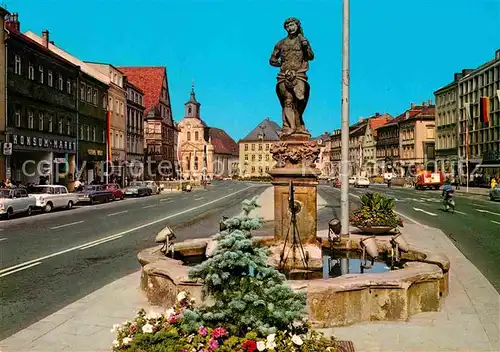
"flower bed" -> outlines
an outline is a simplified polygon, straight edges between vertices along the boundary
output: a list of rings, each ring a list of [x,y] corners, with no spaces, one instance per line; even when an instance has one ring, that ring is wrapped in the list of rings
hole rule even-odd
[[[118,338],[114,342],[114,351],[160,352],[259,351],[336,351],[337,342],[333,337],[327,338],[311,329],[309,323],[305,320],[306,310],[306,297],[304,292],[294,291],[285,284],[285,276],[268,264],[268,248],[261,247],[253,241],[250,231],[262,227],[263,218],[250,218],[249,214],[258,206],[255,199],[243,202],[243,215],[224,220],[225,229],[216,237],[218,247],[210,258],[191,269],[190,277],[202,283],[206,295],[210,297],[213,304],[194,308],[192,299],[183,291],[178,294],[176,305],[164,313],[148,313],[141,309],[134,321],[114,326]]]
[[[360,208],[354,210],[350,218],[350,223],[354,226],[361,228],[380,227],[396,228],[404,226],[402,220],[394,211],[395,206],[395,202],[393,198],[383,196],[379,193],[366,193],[361,199],[362,204]]]

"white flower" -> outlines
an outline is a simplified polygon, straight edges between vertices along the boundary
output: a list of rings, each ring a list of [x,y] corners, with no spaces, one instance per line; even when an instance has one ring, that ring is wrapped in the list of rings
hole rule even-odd
[[[112,343],[114,347],[118,347],[119,345],[119,341],[117,340],[113,340],[113,342]]]
[[[180,302],[185,299],[187,298],[187,293],[184,291],[182,291],[178,293],[177,297],[177,301]]]
[[[117,331],[117,329],[118,331],[121,325],[119,324],[114,324],[111,330],[109,330],[113,333]]]
[[[275,349],[277,345],[276,344],[274,341],[267,341],[266,344],[266,348],[272,350],[270,349]]]
[[[145,324],[142,328],[142,332],[145,333],[152,333],[153,331],[153,326],[150,324],[149,323]]]
[[[145,318],[149,320],[150,319],[159,319],[161,316],[161,314],[153,311],[151,311],[147,314],[146,314]]]
[[[267,341],[270,342],[274,342],[276,334],[273,333],[273,334],[268,335],[267,337]]]
[[[175,314],[175,312],[174,308],[171,308],[167,310],[165,314],[166,314],[167,319],[170,318],[171,315]]]
[[[125,345],[129,345],[130,343],[131,341],[132,343],[132,338],[128,337],[125,337],[123,340],[123,344]]]
[[[258,351],[264,351],[266,348],[266,344],[262,341],[258,341],[257,343],[257,347]]]
[[[293,335],[292,338],[292,342],[299,346],[301,346],[303,343],[303,341],[300,336],[297,335]]]

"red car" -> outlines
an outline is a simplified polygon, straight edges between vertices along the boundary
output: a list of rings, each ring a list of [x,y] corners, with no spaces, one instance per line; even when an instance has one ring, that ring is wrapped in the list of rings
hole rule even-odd
[[[119,185],[117,184],[105,184],[104,187],[105,190],[109,190],[112,191],[114,200],[123,200],[124,198],[124,194]]]

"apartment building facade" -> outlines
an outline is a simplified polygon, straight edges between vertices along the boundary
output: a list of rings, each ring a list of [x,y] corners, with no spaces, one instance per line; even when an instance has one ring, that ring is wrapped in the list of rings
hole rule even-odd
[[[500,172],[500,105],[498,91],[500,87],[500,50],[497,50],[493,59],[475,69],[460,79],[458,83],[458,93],[459,125],[458,129],[459,139],[459,160],[469,160],[469,180],[472,174],[479,176],[477,182],[487,184],[491,176],[498,176]],[[467,172],[466,162],[463,162],[460,169],[462,176]]]
[[[275,122],[267,118],[266,118],[245,137],[238,142],[239,148],[239,166],[240,177],[244,178],[257,177],[268,177],[268,172],[275,164],[270,151],[273,144],[279,142],[280,138],[279,134],[281,130],[280,126]]]
[[[377,113],[372,117],[370,118],[367,125],[365,130],[365,134],[362,143],[362,154],[363,160],[364,170],[368,176],[374,176],[378,175],[377,157],[376,148],[377,128],[383,125],[391,120],[392,116],[386,113],[382,114]]]

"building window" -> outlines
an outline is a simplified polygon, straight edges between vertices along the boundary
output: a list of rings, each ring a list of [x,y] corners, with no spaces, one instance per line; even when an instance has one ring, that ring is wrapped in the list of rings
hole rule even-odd
[[[118,113],[120,112],[119,107],[120,109],[119,104],[119,102],[116,98],[115,103],[115,112]]]
[[[53,87],[53,75],[51,70],[48,70],[48,85],[51,87]]]
[[[94,105],[97,105],[98,98],[97,95],[97,89],[93,89],[93,92],[92,101]]]
[[[262,156],[260,153],[258,158],[260,162],[261,160],[262,162]]]
[[[39,65],[39,74],[40,76],[39,81],[42,85],[44,82],[44,69],[42,65]]]
[[[83,101],[85,101],[85,91],[86,87],[85,83],[81,83],[80,88],[80,99]]]
[[[90,140],[90,126],[86,126],[86,140]]]
[[[252,161],[255,161],[255,155],[252,155]]]
[[[72,85],[71,80],[68,79],[67,84],[67,93],[70,94],[72,93]]]
[[[49,116],[48,119],[48,132],[52,132],[53,130],[53,120],[52,116]]]
[[[34,122],[33,111],[29,111],[28,114],[28,128],[33,129],[34,125]]]
[[[58,75],[58,80],[59,90],[63,91],[64,87],[64,85],[63,78],[61,74]]]
[[[14,113],[15,121],[15,125],[16,127],[20,127],[21,125],[21,110],[18,108],[16,108]]]
[[[91,103],[92,101],[92,89],[91,87],[87,87],[87,96],[86,98],[87,102]]]
[[[107,99],[106,95],[103,95],[102,101],[102,105],[103,109],[106,109],[107,107]]]
[[[14,73],[20,75],[22,74],[21,63],[21,56],[19,54],[15,54],[15,58]]]
[[[251,150],[254,151],[255,151],[255,144],[252,144]]]
[[[198,162],[198,158],[199,157],[195,156],[194,161],[194,170],[198,170],[198,165],[199,167]]]
[[[247,151],[248,151],[248,144],[245,144],[244,146],[244,150]]]
[[[187,141],[190,141],[191,139],[191,132],[188,131],[187,134]]]
[[[96,128],[94,125],[92,128],[92,141],[94,141],[95,143],[96,139]]]
[[[39,112],[39,122],[38,126],[40,131],[43,131],[44,123],[44,116],[43,112]]]
[[[63,133],[63,123],[61,119],[59,119],[58,124],[58,133],[61,134]]]
[[[188,111],[189,116],[192,112],[192,107],[189,107],[188,110]]]
[[[255,166],[252,166],[251,168],[251,172],[254,173],[255,173]]]
[[[245,154],[244,157],[244,159],[248,161],[248,154]]]
[[[66,124],[67,135],[71,135],[71,120],[68,120]]]
[[[32,80],[36,79],[35,78],[34,67],[32,63],[29,63],[28,70],[28,78]]]
[[[199,135],[198,131],[195,131],[195,141],[198,141],[199,137]]]

